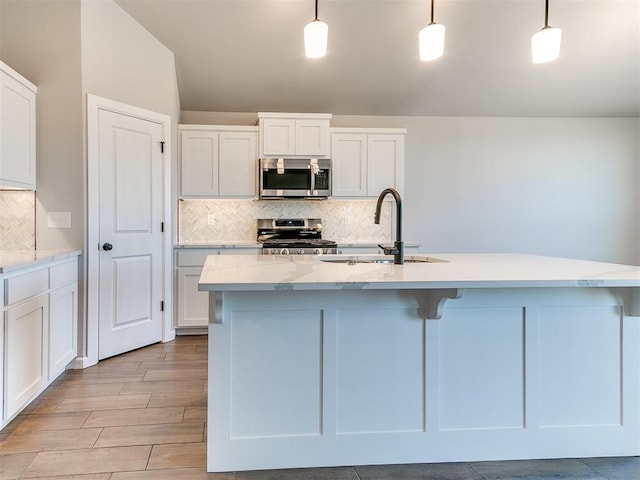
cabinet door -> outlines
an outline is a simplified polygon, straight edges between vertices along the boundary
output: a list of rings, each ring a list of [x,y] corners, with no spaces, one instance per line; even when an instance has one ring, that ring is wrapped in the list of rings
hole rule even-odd
[[[5,412],[5,418],[11,417],[30,401],[32,397],[45,387],[47,380],[48,343],[46,339],[48,334],[48,295],[41,295],[5,311]]]
[[[243,197],[256,195],[257,146],[257,132],[220,132],[219,137],[219,196]]]
[[[329,120],[302,119],[296,120],[295,129],[295,151],[296,155],[304,156],[323,157],[328,157],[330,148]]]
[[[219,173],[218,160],[218,133],[211,131],[182,131],[181,136],[181,195],[196,195],[211,196],[218,195],[218,177]]]
[[[260,125],[262,140],[262,156],[275,156],[279,155],[290,156],[296,154],[296,121],[293,119],[287,119],[270,118],[261,120]]]
[[[331,141],[332,163],[332,182],[333,188],[332,195],[338,197],[343,196],[347,197],[352,196],[358,197],[367,195],[367,173],[366,169],[367,159],[367,135],[363,134],[337,133],[332,135]]]
[[[55,290],[50,293],[49,317],[49,344],[48,381],[51,381],[63,372],[68,363],[72,361],[77,355],[77,282]]]
[[[36,127],[35,110],[35,93],[10,76],[0,72],[0,184],[3,186],[32,189],[36,187],[36,144],[35,131]]]
[[[375,196],[379,195],[381,191],[388,187],[393,187],[403,194],[404,180],[404,135],[398,134],[369,134],[367,137],[367,196]]]
[[[177,315],[176,328],[187,327],[207,327],[209,312],[208,305],[208,292],[202,292],[198,291],[198,282],[202,271],[202,267],[182,267],[177,269],[178,275]]]

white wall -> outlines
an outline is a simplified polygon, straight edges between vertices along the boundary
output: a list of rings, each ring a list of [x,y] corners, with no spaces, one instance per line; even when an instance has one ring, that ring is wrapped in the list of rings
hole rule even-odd
[[[477,251],[488,252],[511,251],[619,262],[640,263],[638,220],[639,159],[635,119],[466,119],[435,120],[416,142],[411,142],[411,157],[408,191],[418,200],[413,208],[408,207],[417,221],[416,231],[424,244],[434,251]]]
[[[408,241],[421,243],[425,252],[518,252],[616,262],[640,264],[640,118],[521,118],[340,116],[333,116],[332,127],[402,127],[408,129],[406,141],[404,238]],[[247,115],[182,111],[181,123],[224,123],[227,118],[251,123]]]
[[[0,56],[7,63],[38,86],[37,105],[37,191],[36,214],[36,244],[40,249],[82,248],[84,240],[82,114],[80,48],[80,1],[54,0],[45,1],[39,0],[24,2],[2,0]],[[52,212],[71,212],[72,224],[71,229],[51,229],[47,227],[46,214]]]
[[[176,124],[180,111],[173,53],[161,43],[112,0],[81,0],[82,38],[82,69],[83,91],[139,107],[173,116]]]

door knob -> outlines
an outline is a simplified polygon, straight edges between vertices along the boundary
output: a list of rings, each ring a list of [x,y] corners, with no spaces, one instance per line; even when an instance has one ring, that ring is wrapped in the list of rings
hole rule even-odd
[[[102,245],[102,249],[106,251],[109,251],[113,249],[113,245],[109,243],[105,243]]]

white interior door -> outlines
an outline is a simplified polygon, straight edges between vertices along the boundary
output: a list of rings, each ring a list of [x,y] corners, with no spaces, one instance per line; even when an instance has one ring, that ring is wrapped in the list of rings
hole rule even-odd
[[[163,182],[162,125],[152,121],[106,110],[100,110],[98,114],[98,167],[99,197],[98,216],[99,242],[98,305],[99,325],[98,358],[102,359],[160,341],[163,327],[161,304],[163,288],[163,271],[162,254]]]

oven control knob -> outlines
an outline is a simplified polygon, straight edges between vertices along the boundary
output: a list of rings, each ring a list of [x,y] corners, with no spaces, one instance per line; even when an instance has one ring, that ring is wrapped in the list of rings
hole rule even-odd
[[[301,254],[300,255],[304,254],[304,249],[301,248],[297,250],[297,254]]]
[[[286,248],[284,248],[280,250],[280,255],[289,255],[289,250]]]
[[[322,249],[318,248],[314,248],[313,250],[313,254],[316,255],[321,255],[323,253]]]

